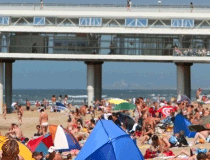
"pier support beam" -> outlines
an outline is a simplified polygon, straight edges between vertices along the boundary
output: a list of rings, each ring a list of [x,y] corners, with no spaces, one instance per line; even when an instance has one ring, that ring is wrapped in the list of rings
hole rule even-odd
[[[95,68],[94,63],[89,62],[85,62],[87,65],[87,90],[88,102],[88,106],[93,106],[94,100],[94,72]]]
[[[102,91],[102,66],[103,62],[99,62],[94,64],[95,68],[94,73],[95,71],[94,76],[94,87],[95,85],[94,90],[94,94],[95,100],[97,100],[101,101]]]
[[[5,61],[5,102],[9,113],[13,112],[12,111],[11,107],[12,101],[12,71],[13,73],[12,67],[12,63],[15,61]]]
[[[88,106],[93,106],[94,100],[101,100],[102,88],[102,66],[103,62],[85,62],[87,65],[87,86]]]
[[[189,97],[190,99],[191,97],[191,69],[190,67],[194,64],[190,63],[176,63],[177,69],[177,95],[185,95]]]
[[[4,82],[4,65],[2,64],[4,64],[1,60],[0,63],[0,114],[3,114],[3,96]]]

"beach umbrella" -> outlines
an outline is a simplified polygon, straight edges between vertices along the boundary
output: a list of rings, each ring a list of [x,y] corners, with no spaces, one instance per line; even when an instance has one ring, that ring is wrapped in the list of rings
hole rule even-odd
[[[192,125],[189,126],[189,128],[191,131],[195,131],[198,132],[206,130],[210,130],[210,116],[206,116],[200,119],[200,124]]]
[[[162,107],[156,111],[160,113],[161,113],[163,117],[166,117],[170,115],[172,111],[173,113],[175,110],[176,109],[171,106],[163,106],[165,107]]]
[[[48,154],[48,149],[52,146],[54,146],[52,136],[51,134],[47,134],[47,135],[34,138],[28,141],[30,142],[27,143],[27,147],[33,152],[42,152],[44,156],[45,155]]]
[[[108,100],[109,103],[114,104],[120,104],[128,101],[125,100],[116,98],[114,99],[112,99]]]
[[[25,160],[33,160],[31,151],[23,144],[17,141],[17,142],[19,146],[20,153],[18,154]],[[7,137],[1,136],[0,137],[0,150],[2,150],[2,147],[4,143],[8,140]]]
[[[92,131],[84,146],[83,147],[76,158],[76,160],[142,160],[144,159],[140,151],[134,142],[126,132],[125,132],[112,121],[108,120],[102,120],[98,121],[95,127]]]
[[[133,126],[135,123],[136,122],[132,119],[134,118],[132,118],[128,115],[121,112],[116,113],[118,114],[118,118],[122,124],[123,123],[126,127],[126,128],[128,131],[132,130]]]
[[[69,130],[63,128],[62,126],[58,125],[59,126],[55,125],[50,125],[49,128],[50,132],[52,136],[53,141],[55,149],[59,151],[69,151],[75,149],[76,149],[80,150],[81,148],[77,140],[72,133],[68,131]]]
[[[132,110],[136,109],[136,106],[135,105],[130,103],[124,103],[126,102],[119,104],[115,106],[114,110]]]
[[[178,95],[177,99],[177,103],[180,103],[186,101],[190,104],[191,104],[191,100],[185,95]]]

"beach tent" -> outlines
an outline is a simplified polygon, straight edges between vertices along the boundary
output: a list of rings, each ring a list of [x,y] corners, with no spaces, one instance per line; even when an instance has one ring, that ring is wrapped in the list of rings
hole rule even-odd
[[[127,133],[126,133],[119,127],[112,122],[114,121],[106,120],[100,120],[98,122],[93,130],[90,135],[82,149],[76,158],[76,160],[128,160],[142,160],[144,159],[140,151],[134,142]]]
[[[191,125],[191,122],[185,118],[185,117],[180,114],[179,114],[175,117],[174,130],[174,134],[177,133],[178,133],[182,130],[184,131],[186,136],[190,138],[193,138],[195,136],[196,132],[191,132],[188,127],[189,126]]]
[[[135,122],[133,119],[134,118],[129,117],[131,116],[125,114],[121,112],[117,112],[118,116],[118,120],[119,119],[121,123],[125,124],[126,128],[128,131],[132,130],[133,126],[134,126]]]
[[[59,102],[56,102],[56,106],[58,110],[66,110],[67,109],[65,105]]]
[[[33,152],[42,152],[44,156],[45,155],[48,154],[48,149],[52,146],[54,146],[52,136],[51,134],[47,134],[47,135],[34,138],[29,140],[28,144],[27,142],[27,147]]]
[[[49,128],[50,132],[52,136],[53,141],[55,149],[63,152],[64,151],[69,151],[75,149],[76,149],[80,150],[81,148],[77,140],[71,132],[70,132],[66,129],[59,125],[58,126],[56,125],[50,125]]]

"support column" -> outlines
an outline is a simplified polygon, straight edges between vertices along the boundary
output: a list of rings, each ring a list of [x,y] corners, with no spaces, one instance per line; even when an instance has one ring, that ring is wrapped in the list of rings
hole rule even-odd
[[[13,73],[12,68],[12,63],[15,61],[5,61],[5,102],[8,109],[8,112],[11,113],[12,111],[11,107],[12,101],[12,71]]]
[[[94,63],[89,62],[85,62],[87,65],[87,90],[88,102],[88,106],[93,106],[94,100],[94,67],[95,69]]]
[[[103,62],[99,62],[94,64],[95,68],[94,73],[95,71],[94,76],[94,94],[95,100],[97,100],[101,101],[102,89],[102,66]]]
[[[177,67],[177,94],[180,95],[185,95],[189,97],[190,99],[191,97],[191,69],[190,67],[194,64],[190,63],[176,63]]]
[[[3,114],[3,96],[4,82],[4,66],[2,60],[0,63],[0,114]]]

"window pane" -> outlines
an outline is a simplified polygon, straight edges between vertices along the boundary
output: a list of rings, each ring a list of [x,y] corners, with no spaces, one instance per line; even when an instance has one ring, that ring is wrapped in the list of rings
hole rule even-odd
[[[91,26],[101,26],[102,24],[102,19],[100,18],[91,18]]]
[[[90,24],[90,18],[80,18],[80,20],[78,21],[80,21],[79,25],[82,26],[89,26]]]
[[[128,18],[127,20],[126,18],[125,25],[128,27],[135,27],[136,25],[136,19],[134,19]]]
[[[0,24],[3,25],[9,25],[9,22],[10,18],[8,17],[0,17]]]
[[[147,26],[148,22],[147,24],[148,20],[146,19],[137,19],[137,26],[140,27],[147,27]]]
[[[174,27],[182,27],[182,19],[172,19],[171,22],[171,26]]]
[[[190,28],[194,27],[194,20],[190,20],[184,19],[183,22],[183,27],[187,27]]]
[[[45,17],[34,17],[34,25],[45,25]]]

